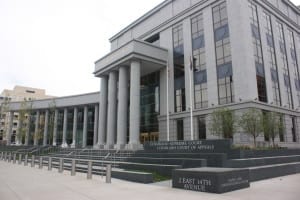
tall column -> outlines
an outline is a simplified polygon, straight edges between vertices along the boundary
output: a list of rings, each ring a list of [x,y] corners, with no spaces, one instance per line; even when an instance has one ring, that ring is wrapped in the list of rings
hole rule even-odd
[[[67,148],[68,146],[68,145],[66,141],[67,127],[67,116],[68,112],[67,108],[64,109],[64,113],[63,128],[63,135],[62,146],[63,148]]]
[[[7,133],[7,145],[10,145],[11,143],[11,139],[13,124],[14,112],[10,111],[9,114],[8,128]]]
[[[39,133],[39,119],[40,113],[38,110],[36,113],[35,126],[34,141],[34,146],[37,146],[38,145]]]
[[[74,109],[73,125],[73,132],[72,141],[71,148],[75,148],[76,146],[76,139],[77,127],[77,123],[78,109],[76,106]]]
[[[130,133],[129,148],[133,148],[134,149],[139,148],[140,144],[140,138],[139,140],[140,130],[140,84],[141,66],[140,62],[136,61],[132,61],[131,63],[130,76],[130,122],[129,120],[130,126]]]
[[[46,146],[47,145],[48,135],[48,128],[49,114],[49,110],[46,110],[45,112],[45,116],[44,131],[43,142],[43,146]]]
[[[127,142],[127,131],[128,101],[128,75],[127,68],[128,67],[124,66],[119,69],[119,81],[118,100],[119,100],[118,107],[117,126],[117,148],[123,149],[125,146]]]
[[[98,134],[97,136],[98,126],[98,115],[99,117],[98,110],[98,105],[95,105],[94,118],[94,130],[93,134],[94,132],[93,139],[93,146],[95,147],[97,144],[97,138]]]
[[[106,132],[107,114],[107,105],[108,87],[108,80],[107,76],[101,78],[101,82],[100,101],[100,107],[99,114],[98,133],[98,141],[97,145],[99,148],[103,148],[106,138]]]
[[[30,118],[31,118],[30,114],[28,114],[26,128],[25,138],[25,142],[24,145],[27,146],[29,145],[29,137],[30,125],[31,121]]]
[[[108,112],[107,116],[108,120],[107,125],[107,148],[113,148],[113,147],[115,143],[116,125],[117,97],[117,72],[113,71],[114,72],[110,72],[109,76],[108,95]]]
[[[54,120],[53,135],[53,146],[56,146],[57,136],[57,127],[58,115],[58,111],[59,110],[55,109],[54,116]]]
[[[87,145],[87,131],[88,115],[88,108],[86,105],[84,108],[84,113],[83,128],[83,135],[82,148],[85,148]]]

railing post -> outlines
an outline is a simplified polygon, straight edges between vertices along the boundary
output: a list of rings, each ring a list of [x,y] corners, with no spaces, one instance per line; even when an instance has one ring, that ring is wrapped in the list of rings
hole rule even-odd
[[[87,174],[87,179],[92,179],[92,161],[90,160],[88,161]]]
[[[35,167],[35,157],[36,156],[32,155],[31,160],[31,167]]]
[[[72,159],[72,164],[71,168],[72,166],[71,171],[71,176],[75,176],[76,174],[76,160],[74,159]]]
[[[48,171],[51,171],[52,169],[52,158],[50,157],[48,157]]]
[[[13,164],[16,164],[16,153],[13,153]]]
[[[11,155],[11,151],[8,156],[8,162],[10,163],[12,159]]]
[[[7,152],[5,152],[4,157],[4,161],[8,160],[7,159]]]
[[[107,164],[106,169],[106,183],[111,183],[111,171],[112,167],[111,164]]]
[[[21,165],[22,163],[22,154],[19,154],[19,160],[18,164]]]
[[[63,162],[63,158],[61,158],[59,159],[59,163],[58,172],[61,173],[62,173],[64,169],[63,168],[63,164],[64,166]]]
[[[27,166],[28,164],[28,154],[25,155],[24,166]]]
[[[43,167],[43,158],[44,157],[40,156],[39,161],[39,169],[42,169]]]

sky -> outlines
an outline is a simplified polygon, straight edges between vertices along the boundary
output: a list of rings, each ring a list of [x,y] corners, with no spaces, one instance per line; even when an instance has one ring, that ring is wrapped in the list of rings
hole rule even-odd
[[[100,79],[93,76],[95,61],[107,54],[110,50],[109,38],[163,1],[164,0],[0,0],[0,92],[4,89],[13,89],[14,85],[19,85],[45,89],[48,95],[61,96],[65,96],[100,91]],[[292,0],[296,5],[300,5],[300,0]]]
[[[0,0],[0,94],[3,89],[13,89],[14,85],[19,85],[46,89],[46,94],[57,96],[63,96],[93,92],[100,90],[100,79],[93,76],[94,68],[94,62],[105,55],[110,52],[110,47],[109,38],[154,7],[164,0],[53,0]]]

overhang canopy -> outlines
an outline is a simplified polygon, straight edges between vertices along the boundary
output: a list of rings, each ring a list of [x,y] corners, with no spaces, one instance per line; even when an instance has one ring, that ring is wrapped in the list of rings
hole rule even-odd
[[[142,74],[147,74],[157,70],[162,67],[166,66],[167,61],[168,57],[168,50],[140,40],[134,39],[117,49],[108,54],[102,58],[95,62],[95,73],[94,71],[95,76],[100,77],[104,75],[107,75],[110,71],[118,69],[121,66],[130,66],[130,60],[140,60],[142,63]]]

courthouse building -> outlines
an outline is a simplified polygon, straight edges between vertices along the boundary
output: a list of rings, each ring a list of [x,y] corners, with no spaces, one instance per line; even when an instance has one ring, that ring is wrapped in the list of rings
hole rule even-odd
[[[76,96],[37,101],[33,101],[33,113],[24,144],[62,145],[64,147],[84,147],[89,146],[111,148],[137,148],[145,141],[152,141],[214,139],[219,137],[211,134],[209,127],[210,115],[214,110],[225,107],[232,109],[238,115],[250,108],[257,108],[265,112],[276,112],[281,114],[284,127],[276,141],[280,146],[300,147],[300,74],[299,70],[300,54],[300,9],[288,0],[166,0],[125,28],[111,38],[111,52],[95,62],[95,76],[99,78],[100,92]],[[237,144],[250,144],[252,139],[241,130],[237,130],[232,141]],[[11,103],[11,112],[17,112],[21,103]],[[266,139],[263,134],[257,139],[263,143]],[[41,130],[43,137],[33,137]],[[49,109],[50,102],[55,102],[54,106]],[[49,127],[52,115],[53,127]]]

